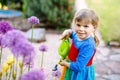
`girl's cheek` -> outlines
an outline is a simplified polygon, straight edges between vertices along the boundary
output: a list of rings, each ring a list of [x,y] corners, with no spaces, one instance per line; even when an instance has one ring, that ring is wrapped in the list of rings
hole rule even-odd
[[[77,27],[74,28],[76,32],[78,29]]]
[[[77,32],[77,29],[75,29],[75,32]]]

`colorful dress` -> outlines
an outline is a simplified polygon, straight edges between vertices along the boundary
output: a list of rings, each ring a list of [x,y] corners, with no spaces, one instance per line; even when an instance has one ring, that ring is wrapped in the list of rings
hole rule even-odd
[[[72,41],[71,47],[69,52],[68,55],[69,60],[70,64],[70,68],[67,68],[66,70],[66,74],[65,72],[64,79],[62,80],[95,80],[94,72],[94,68],[92,62],[94,56],[96,51],[96,47],[95,45],[94,38],[91,36],[84,40],[79,40],[78,37],[74,31],[72,31],[72,33],[70,37],[71,37]]]

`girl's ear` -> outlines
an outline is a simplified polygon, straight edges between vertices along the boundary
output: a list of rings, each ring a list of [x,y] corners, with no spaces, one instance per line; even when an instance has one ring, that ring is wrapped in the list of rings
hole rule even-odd
[[[93,31],[94,33],[96,30],[96,28],[94,28]]]
[[[97,28],[100,26],[98,25],[94,25],[94,27],[97,31]]]
[[[93,34],[93,36],[96,31],[97,30],[96,27],[94,27],[92,32]]]
[[[94,33],[97,29],[97,26],[92,26],[94,27],[94,31],[93,29]]]

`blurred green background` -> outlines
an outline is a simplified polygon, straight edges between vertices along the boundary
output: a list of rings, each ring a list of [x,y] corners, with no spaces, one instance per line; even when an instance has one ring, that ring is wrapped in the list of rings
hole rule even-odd
[[[92,8],[92,9],[96,10],[99,15],[100,19],[100,31],[105,42],[107,43],[107,42],[115,40],[120,41],[120,30],[119,32],[120,26],[120,9],[119,11],[120,5],[120,0],[86,0],[88,7]]]
[[[24,14],[25,17],[35,16],[39,18],[41,23],[39,26],[42,27],[57,29],[62,29],[69,28],[74,14],[74,0],[0,0],[1,3],[3,3],[2,9],[4,5],[5,6],[6,6],[10,9],[14,9],[21,10]]]

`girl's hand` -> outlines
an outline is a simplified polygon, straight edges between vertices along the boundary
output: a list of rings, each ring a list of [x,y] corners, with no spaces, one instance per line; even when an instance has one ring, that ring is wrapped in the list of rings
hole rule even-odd
[[[70,34],[71,36],[72,30],[70,29],[68,29],[64,31],[60,37],[60,39],[65,39],[69,38]]]
[[[70,63],[65,60],[61,60],[60,63],[61,66],[65,66],[70,67]]]

